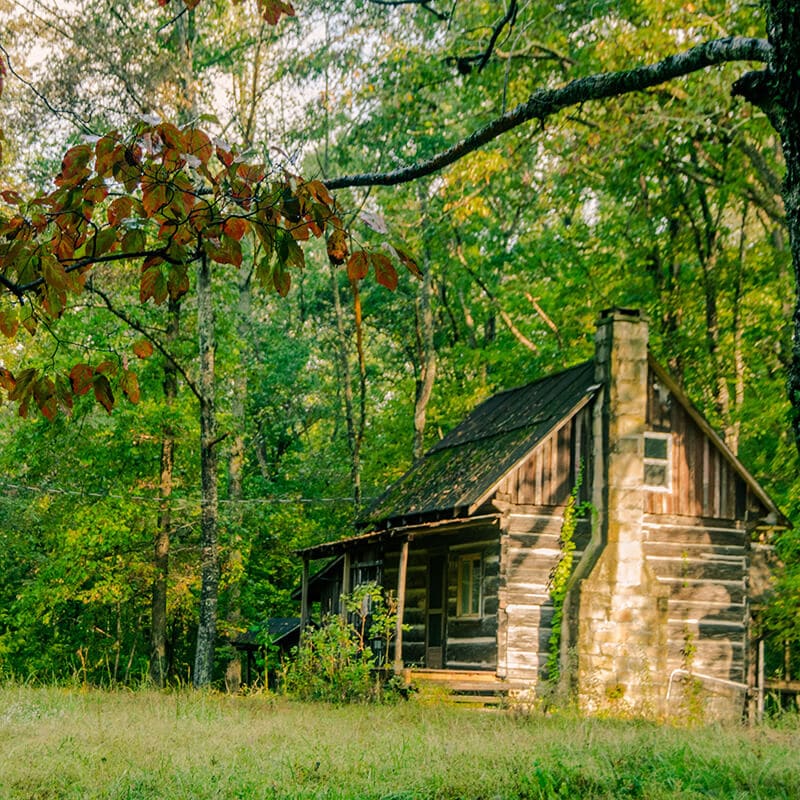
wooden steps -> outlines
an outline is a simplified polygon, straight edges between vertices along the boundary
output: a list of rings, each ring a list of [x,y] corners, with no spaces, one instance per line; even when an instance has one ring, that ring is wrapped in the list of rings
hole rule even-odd
[[[524,688],[520,685],[501,679],[492,671],[465,670],[405,669],[403,673],[407,683],[417,686],[422,692],[433,689],[442,690],[447,693],[448,700],[452,702],[481,705],[499,705],[505,702],[510,690]]]

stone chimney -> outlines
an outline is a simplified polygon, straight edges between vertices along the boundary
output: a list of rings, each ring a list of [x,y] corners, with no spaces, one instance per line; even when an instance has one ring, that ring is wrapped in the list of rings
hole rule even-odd
[[[581,704],[588,710],[611,708],[646,713],[660,710],[665,691],[667,592],[657,581],[645,561],[643,549],[644,485],[644,435],[646,424],[648,373],[648,319],[637,310],[615,308],[602,312],[596,335],[595,378],[602,388],[594,414],[594,468],[592,500],[595,512],[595,527],[590,547],[595,559],[580,587],[577,646],[578,688]]]

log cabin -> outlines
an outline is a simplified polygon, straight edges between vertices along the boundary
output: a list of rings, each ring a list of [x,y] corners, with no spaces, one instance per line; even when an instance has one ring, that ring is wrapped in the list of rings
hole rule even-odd
[[[682,712],[690,701],[715,716],[740,716],[757,680],[751,611],[764,584],[764,542],[771,530],[790,525],[779,509],[648,350],[648,321],[640,311],[616,308],[603,312],[597,328],[594,358],[530,384],[493,395],[437,443],[365,512],[359,535],[301,550],[304,563],[301,618],[307,620],[312,606],[320,612],[339,612],[339,598],[361,583],[375,581],[398,596],[398,626],[391,653],[385,654],[396,670],[417,679],[461,677],[465,685],[501,687],[530,698],[552,692],[554,671],[588,712],[607,708],[662,715]],[[309,563],[328,560],[311,580]],[[564,586],[556,593],[553,580],[559,573]],[[569,553],[566,573],[555,569]]]

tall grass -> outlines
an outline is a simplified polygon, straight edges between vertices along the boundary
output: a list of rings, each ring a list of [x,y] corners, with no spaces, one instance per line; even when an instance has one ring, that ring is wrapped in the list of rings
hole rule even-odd
[[[800,798],[800,727],[785,723],[779,728],[673,728],[646,723],[561,716],[524,716],[410,702],[386,707],[364,706],[334,707],[286,702],[265,696],[235,697],[189,692],[107,692],[9,686],[0,687],[0,799],[91,798],[121,800],[235,798],[261,800],[291,798],[409,798],[749,798]]]

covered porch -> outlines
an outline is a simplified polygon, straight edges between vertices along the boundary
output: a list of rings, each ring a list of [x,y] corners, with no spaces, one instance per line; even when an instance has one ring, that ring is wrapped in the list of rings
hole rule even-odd
[[[397,599],[397,615],[394,636],[385,660],[397,673],[420,682],[430,682],[437,673],[448,687],[459,679],[466,689],[478,691],[503,680],[498,671],[498,635],[500,567],[500,514],[494,513],[391,528],[309,548],[298,552],[304,561],[300,594],[301,627],[320,620],[326,613],[346,614],[341,598],[350,595],[359,585],[374,582]],[[328,559],[323,566],[312,573],[312,562]]]

